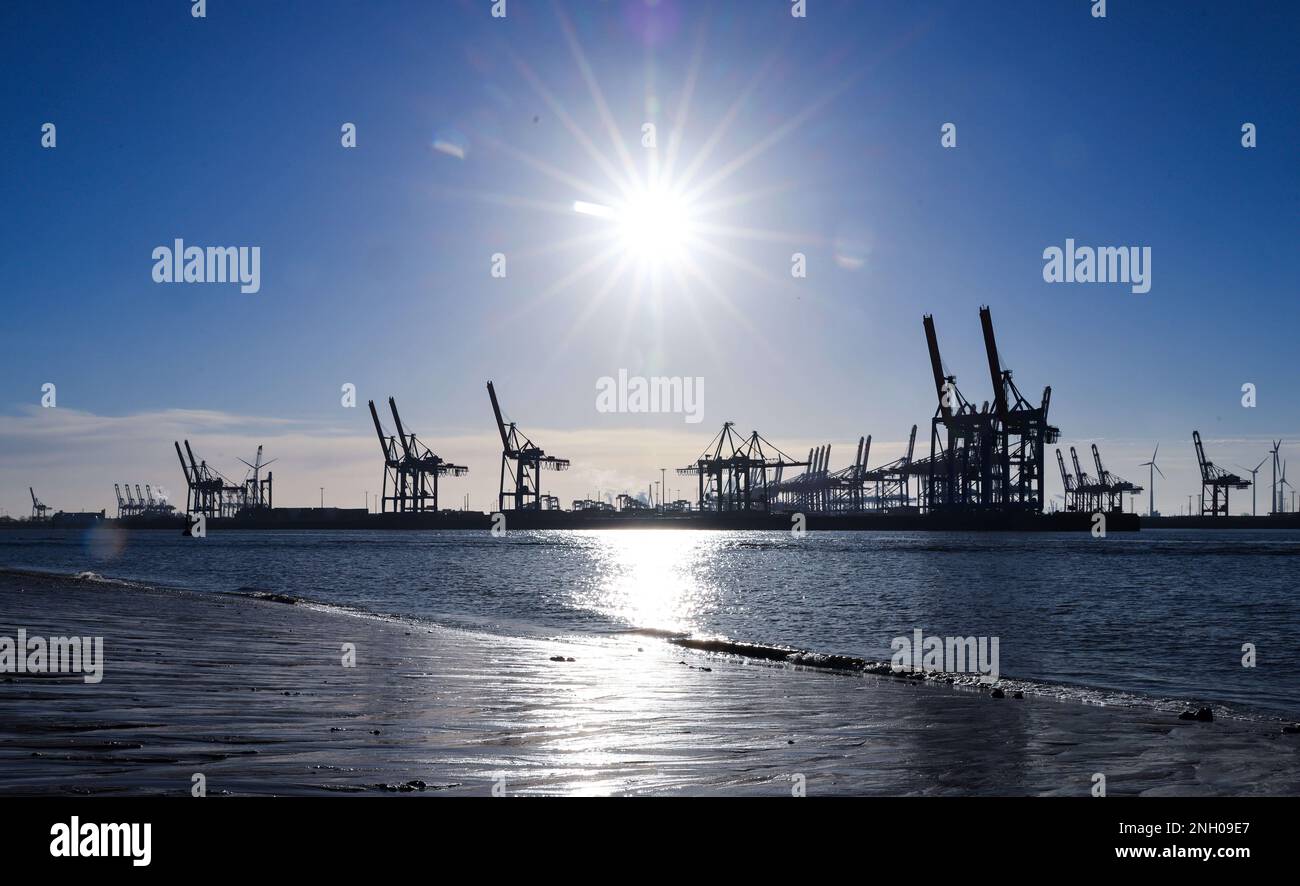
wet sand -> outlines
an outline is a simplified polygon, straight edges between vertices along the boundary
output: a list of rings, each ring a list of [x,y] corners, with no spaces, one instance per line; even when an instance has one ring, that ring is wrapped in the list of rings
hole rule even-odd
[[[1300,735],[1282,735],[1279,724],[1242,721],[1182,722],[1168,713],[1034,697],[995,699],[986,691],[705,654],[641,636],[540,640],[509,638],[282,602],[0,571],[0,636],[103,636],[104,679],[89,685],[78,675],[0,674],[0,794],[189,794],[196,772],[205,775],[208,795],[381,793],[406,796],[520,794],[733,794],[787,796],[801,784],[809,795],[1089,795],[1095,773],[1104,773],[1108,795],[1300,795]],[[356,667],[343,667],[345,643],[356,644]]]

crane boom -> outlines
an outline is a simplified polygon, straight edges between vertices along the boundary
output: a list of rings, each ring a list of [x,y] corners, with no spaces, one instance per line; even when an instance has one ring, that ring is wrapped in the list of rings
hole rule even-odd
[[[985,306],[980,308],[979,314],[982,328],[991,380],[994,391],[996,413],[1000,420],[1005,420],[1007,412],[1006,381],[1001,365],[989,308]]]
[[[951,418],[952,413],[951,397],[945,397],[945,387],[948,381],[944,374],[935,327],[932,315],[927,314],[922,317],[935,387],[940,409],[945,420]]]
[[[512,450],[512,448],[493,383],[492,381],[488,381],[487,386],[495,418],[503,444],[504,450]]]
[[[187,485],[191,485],[193,481],[191,476],[190,471],[180,447],[179,442],[174,442],[175,449],[182,467],[183,473],[186,479]]]
[[[411,446],[401,421],[395,402],[395,398],[391,397],[389,399],[390,409],[394,419],[397,432],[397,437],[404,453],[408,459],[414,459],[415,455],[412,452]]]
[[[188,440],[184,441],[185,448],[189,458],[194,476],[198,480],[202,475],[200,471],[199,465],[193,453]]]
[[[377,436],[381,445],[386,460],[391,460],[392,454],[390,450],[390,440],[385,435],[373,400],[370,400],[368,404]]]
[[[1074,486],[1072,478],[1068,474],[1060,448],[1056,448],[1056,456],[1062,479],[1063,488],[1066,493],[1072,492]]]
[[[1097,469],[1099,482],[1104,485],[1111,482],[1108,474],[1104,469],[1097,445],[1094,442],[1091,447],[1095,465]]]

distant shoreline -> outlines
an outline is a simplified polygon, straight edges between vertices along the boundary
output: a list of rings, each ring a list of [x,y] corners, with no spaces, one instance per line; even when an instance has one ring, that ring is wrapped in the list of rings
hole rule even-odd
[[[732,531],[791,531],[797,523],[809,532],[834,531],[1089,532],[1095,523],[1091,514],[1060,512],[1044,514],[1003,513],[947,513],[925,514],[915,512],[848,513],[724,512],[695,512],[659,515],[633,512],[569,511],[506,511],[504,530],[548,530],[669,529]],[[494,525],[493,514],[461,511],[395,514],[368,514],[360,509],[277,509],[262,515],[206,520],[206,531],[327,530],[440,530],[491,531]],[[132,529],[161,529],[182,532],[186,524],[182,518],[149,521],[107,518],[102,520],[85,520],[68,524],[11,522],[7,529],[70,529],[101,525]],[[1106,514],[1106,532],[1131,532],[1140,530],[1139,517],[1126,513]]]
[[[1003,533],[1007,531],[1044,531],[1048,533],[1085,533],[1092,530],[1092,514],[1061,512],[1038,514],[932,514],[882,513],[805,513],[806,531],[955,531]],[[469,511],[376,514],[335,508],[286,508],[265,517],[209,519],[207,531],[340,530],[443,530],[490,531],[494,521],[489,513]],[[656,529],[789,531],[793,524],[793,513],[688,513],[646,514],[622,512],[549,511],[525,513],[506,511],[506,528],[515,529],[601,530],[606,529]],[[1264,516],[1167,516],[1145,517],[1132,513],[1106,513],[1106,531],[1118,533],[1154,529],[1269,529],[1300,530],[1300,513],[1268,514]],[[157,530],[184,531],[186,518],[104,518],[98,521],[81,521],[66,525],[20,520],[0,521],[0,530],[81,529],[98,525],[130,530]]]

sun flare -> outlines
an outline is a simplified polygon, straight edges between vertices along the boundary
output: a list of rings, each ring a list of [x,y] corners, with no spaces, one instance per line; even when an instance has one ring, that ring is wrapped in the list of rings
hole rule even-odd
[[[675,258],[688,243],[691,235],[689,206],[680,196],[666,189],[647,189],[633,196],[617,217],[621,237],[627,249],[645,259],[653,261]]]
[[[574,211],[608,221],[613,227],[611,232],[626,253],[645,263],[656,264],[681,260],[688,252],[693,236],[693,216],[690,203],[680,194],[668,187],[646,187],[637,190],[619,206],[607,206],[579,201],[574,203]]]
[[[619,343],[647,330],[637,312],[654,311],[653,334],[662,338],[664,309],[685,307],[692,311],[701,336],[712,339],[710,313],[725,314],[727,324],[743,331],[756,349],[777,350],[732,293],[739,274],[763,286],[790,285],[782,264],[754,259],[759,244],[779,244],[791,254],[819,242],[817,234],[764,224],[771,216],[768,201],[797,183],[749,168],[792,134],[798,132],[866,69],[848,73],[779,125],[747,133],[744,128],[755,112],[753,95],[774,76],[775,55],[760,65],[729,101],[702,101],[697,87],[706,80],[708,28],[698,29],[689,63],[675,92],[664,91],[648,69],[644,96],[617,95],[612,106],[571,19],[557,7],[557,19],[577,71],[587,87],[589,101],[565,102],[526,60],[518,57],[515,64],[535,95],[572,140],[558,156],[536,154],[508,140],[480,133],[485,143],[550,180],[553,189],[541,200],[508,193],[483,194],[482,199],[523,209],[585,217],[572,226],[563,222],[545,229],[549,238],[528,250],[529,255],[572,253],[555,279],[531,297],[526,309],[537,310],[573,298],[576,311],[562,345],[587,333],[586,325],[615,296],[626,307]],[[614,111],[630,101],[645,112],[621,121]],[[748,170],[760,184],[747,186],[742,172]]]

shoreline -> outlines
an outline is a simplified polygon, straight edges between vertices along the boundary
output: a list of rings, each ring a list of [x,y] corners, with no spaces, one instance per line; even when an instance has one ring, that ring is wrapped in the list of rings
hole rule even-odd
[[[1079,512],[923,512],[910,508],[891,511],[813,512],[804,515],[803,527],[808,531],[887,532],[972,532],[976,533],[1057,532],[1085,533],[1093,530],[1093,515]],[[531,511],[504,511],[509,530],[608,530],[791,531],[796,511],[700,511],[659,513],[635,511],[557,510]],[[434,530],[488,532],[496,525],[492,512],[448,511],[417,513],[368,513],[359,509],[317,508],[280,508],[234,517],[208,517],[204,532],[317,530],[414,531]],[[185,532],[186,520],[182,517],[148,519],[110,518],[100,513],[67,515],[68,519],[32,524],[14,520],[0,526],[16,532],[35,528],[84,529],[100,526]],[[1133,513],[1109,511],[1106,515],[1107,532],[1138,532],[1142,521]]]
[[[1271,727],[1300,725],[1300,711],[1289,712],[1239,701],[1227,701],[1193,692],[1180,695],[1158,695],[1125,687],[1088,684],[1003,673],[994,683],[984,683],[973,674],[915,670],[909,667],[895,673],[888,660],[777,641],[740,639],[721,634],[700,634],[656,628],[611,626],[608,630],[589,632],[538,623],[517,622],[484,624],[475,619],[440,621],[436,617],[397,614],[349,604],[278,592],[253,585],[232,589],[199,589],[177,584],[152,581],[139,576],[113,577],[91,571],[65,572],[41,567],[0,566],[0,575],[30,576],[34,578],[81,581],[147,590],[281,602],[340,615],[375,619],[427,629],[456,631],[496,638],[505,641],[567,638],[577,643],[624,637],[641,637],[692,652],[739,658],[780,667],[812,669],[830,674],[871,675],[887,680],[914,681],[989,691],[996,685],[1009,695],[1017,693],[1114,709],[1131,709],[1174,716],[1208,706],[1214,718],[1256,723]]]
[[[73,676],[0,674],[0,794],[190,794],[194,774],[204,774],[209,795],[379,793],[492,795],[494,787],[508,794],[739,794],[789,796],[798,776],[809,794],[1089,795],[1094,773],[1106,775],[1109,794],[1300,795],[1300,736],[1281,734],[1278,725],[1245,720],[1182,722],[1168,713],[1031,696],[1016,699],[931,681],[811,668],[685,649],[644,636],[538,639],[498,636],[310,604],[0,570],[0,634],[103,636],[104,679],[93,685]],[[356,667],[342,666],[344,643],[356,644]]]

